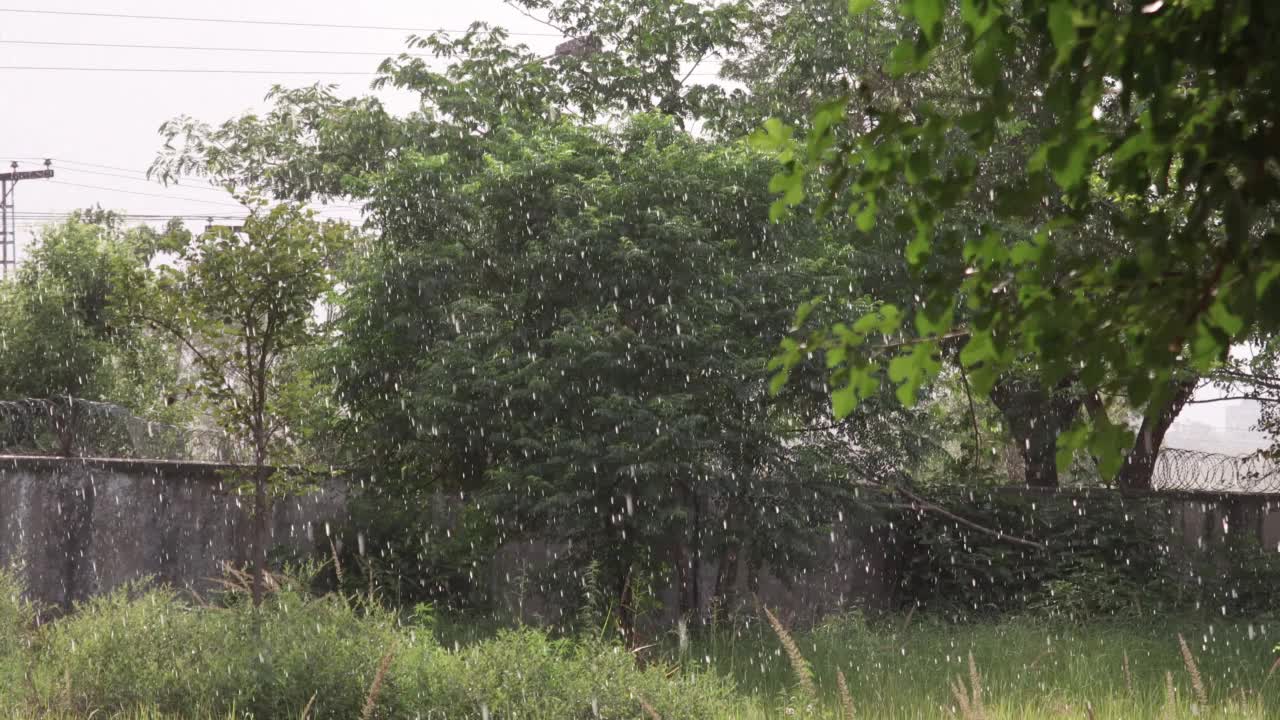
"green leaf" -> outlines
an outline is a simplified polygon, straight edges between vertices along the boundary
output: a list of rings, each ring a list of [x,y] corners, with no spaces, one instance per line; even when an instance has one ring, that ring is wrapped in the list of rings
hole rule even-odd
[[[1256,298],[1260,299],[1264,296],[1272,283],[1278,278],[1280,278],[1280,262],[1274,262],[1264,268],[1257,276],[1255,283]]]
[[[910,154],[905,165],[905,175],[908,182],[913,185],[918,184],[929,176],[930,171],[932,164],[932,157],[926,149],[920,149]]]
[[[858,404],[858,398],[851,380],[850,384],[843,387],[832,392],[831,396],[833,416],[837,419],[842,419],[846,417],[854,411]]]
[[[851,374],[851,381],[854,385],[860,400],[864,400],[872,396],[878,392],[881,381],[880,376],[874,367],[864,367]]]
[[[769,191],[783,195],[782,201],[789,205],[798,204],[804,197],[803,175],[794,168],[776,173],[771,179],[769,186]]]
[[[1233,338],[1238,336],[1244,328],[1244,319],[1232,313],[1220,297],[1217,301],[1212,304],[1209,310],[1209,317],[1225,332]]]
[[[814,309],[823,303],[824,298],[820,296],[808,301],[801,303],[797,309],[793,325],[794,328],[799,328],[803,326]]]
[[[907,0],[910,13],[920,26],[925,37],[930,44],[936,44],[941,33],[941,25],[945,10],[945,0]]]
[[[862,232],[869,232],[875,225],[878,209],[874,196],[867,196],[866,200],[855,216],[855,223],[858,229]]]
[[[891,76],[898,77],[922,70],[927,66],[927,55],[920,52],[916,44],[908,40],[903,40],[897,44],[891,52],[887,68]]]
[[[777,118],[770,118],[763,123],[761,128],[751,133],[747,140],[750,146],[761,151],[773,153],[778,152],[789,146],[795,130]]]
[[[1084,448],[1088,441],[1090,427],[1082,422],[1077,422],[1069,429],[1060,433],[1056,441],[1057,449],[1055,457],[1058,472],[1066,472],[1070,467],[1075,451]]]
[[[902,313],[895,305],[889,304],[885,304],[880,308],[879,313],[881,320],[879,331],[886,335],[895,331],[901,326],[902,318]]]
[[[849,12],[852,14],[857,15],[865,12],[876,4],[876,0],[849,0]]]
[[[841,365],[846,359],[848,352],[848,347],[843,344],[839,344],[827,349],[825,359],[827,369],[833,369]]]
[[[854,324],[852,328],[854,332],[862,335],[866,335],[880,326],[880,318],[878,314],[874,312],[869,312],[860,317]]]
[[[1026,241],[1020,241],[1013,246],[1010,252],[1010,261],[1015,267],[1037,262],[1043,254],[1044,249],[1043,245],[1033,243]]]
[[[969,379],[975,393],[981,396],[987,396],[991,391],[999,375],[998,369],[993,365],[983,365],[985,366],[969,369]]]
[[[1048,25],[1051,38],[1057,50],[1055,62],[1055,67],[1059,66],[1068,60],[1076,45],[1076,30],[1073,16],[1075,12],[1073,4],[1070,0],[1058,0],[1048,8]]]
[[[783,370],[773,375],[770,382],[770,393],[773,395],[778,395],[787,383],[789,379],[789,371]]]
[[[1001,9],[997,3],[990,0],[962,0],[960,13],[963,22],[968,25],[974,38],[979,38],[993,25],[1001,13]]]
[[[925,337],[941,335],[951,330],[954,320],[954,308],[948,305],[943,313],[931,315],[926,307],[917,311],[914,317],[916,330],[920,335]]]
[[[935,376],[942,366],[935,356],[936,345],[931,342],[923,342],[915,345],[910,353],[897,356],[890,361],[888,370],[890,379],[899,385],[895,394],[904,406],[913,406],[917,399],[919,390],[927,380]]]
[[[1207,371],[1219,362],[1228,346],[1224,338],[1220,338],[1206,321],[1202,320],[1196,324],[1194,333],[1190,346],[1190,360],[1193,366],[1202,371]]]
[[[1074,132],[1064,137],[1060,143],[1048,148],[1047,153],[1048,166],[1056,182],[1064,189],[1072,189],[1084,180],[1091,161],[1091,153],[1094,139],[1091,134],[1083,132]]]
[[[1127,450],[1132,447],[1133,435],[1128,429],[1121,425],[1112,423],[1104,416],[1095,420],[1093,431],[1090,436],[1088,445],[1091,452],[1097,459],[1100,473],[1106,479],[1114,478],[1123,465]]]

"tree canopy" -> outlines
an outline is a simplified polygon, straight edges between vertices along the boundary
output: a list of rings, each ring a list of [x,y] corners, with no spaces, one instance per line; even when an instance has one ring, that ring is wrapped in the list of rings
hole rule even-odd
[[[947,104],[885,97],[872,82],[830,100],[811,115],[808,131],[798,137],[782,121],[771,121],[757,136],[757,145],[774,149],[786,167],[774,179],[776,217],[816,191],[819,211],[848,210],[865,230],[886,222],[901,232],[904,259],[919,281],[919,298],[886,318],[883,312],[819,327],[789,343],[777,366],[784,375],[810,352],[822,352],[831,368],[838,415],[851,410],[862,396],[887,379],[908,404],[938,372],[941,343],[963,337],[960,359],[981,395],[1022,357],[1047,387],[1071,378],[1088,389],[1104,391],[1157,420],[1183,391],[1177,376],[1186,369],[1203,374],[1225,360],[1229,347],[1256,332],[1273,333],[1280,319],[1275,204],[1277,196],[1274,50],[1280,11],[1272,3],[1177,0],[1122,6],[1100,0],[1040,0],[1016,4],[979,0],[912,0],[898,5],[913,31],[885,59],[888,73],[902,78],[925,73],[955,47],[968,59],[959,99]],[[1126,425],[1097,412],[1059,437],[1059,465],[1077,448],[1088,447],[1108,476],[1119,472],[1134,438]],[[1102,221],[1121,251],[1101,254],[1071,252],[1074,236],[1097,233]],[[1012,148],[1011,172],[993,187],[981,182],[987,162]],[[1023,142],[1020,106],[1041,107],[1036,135]],[[965,209],[994,198],[991,217],[964,221]],[[857,0],[851,12],[878,11],[879,2]],[[971,150],[948,152],[957,141]]]
[[[88,210],[58,224],[45,227],[14,276],[0,282],[0,400],[35,399],[49,404],[62,454],[75,452],[76,433],[86,431],[74,400],[109,401],[131,411],[158,419],[164,417],[177,389],[178,361],[171,342],[129,321],[129,290],[143,281],[156,233],[146,229],[125,230],[116,215]]]

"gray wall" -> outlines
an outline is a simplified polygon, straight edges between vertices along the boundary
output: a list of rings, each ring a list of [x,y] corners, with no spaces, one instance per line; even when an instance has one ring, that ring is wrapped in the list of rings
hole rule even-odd
[[[149,575],[180,588],[206,591],[221,574],[222,562],[244,564],[249,550],[251,497],[238,496],[229,482],[231,467],[209,463],[9,456],[0,455],[0,566],[17,566],[24,575],[30,595],[44,602],[63,607]],[[277,499],[273,506],[272,531],[274,545],[309,552],[326,531],[325,521],[340,515],[344,502],[341,489],[330,485],[302,496]]]
[[[227,478],[233,467],[209,463],[9,456],[0,455],[0,566],[18,565],[23,571],[32,597],[63,607],[148,575],[179,588],[202,592],[211,587],[224,562],[244,565],[250,548],[249,497],[237,496]],[[757,587],[747,588],[748,569],[740,566],[736,584],[738,598],[749,598],[752,591],[791,621],[806,624],[853,605],[876,607],[892,603],[900,554],[888,526],[865,526],[850,521],[825,540],[817,555],[826,558],[792,584],[783,584],[767,566],[759,570]],[[1280,498],[1266,495],[1196,494],[1160,494],[1168,519],[1186,553],[1221,547],[1229,533],[1247,533],[1280,552]],[[539,574],[564,547],[553,542],[527,541],[503,546],[487,569],[488,596],[500,608],[526,621],[556,623],[563,619],[564,606],[549,588],[537,586]],[[272,530],[275,549],[305,554],[328,545],[327,535],[344,527],[346,494],[338,482],[299,496],[277,499],[273,509]],[[714,558],[704,556],[699,563],[704,610],[717,572]],[[676,590],[672,587],[660,594],[667,610],[654,620],[668,625],[675,622]],[[1044,494],[1010,488],[1000,492]]]

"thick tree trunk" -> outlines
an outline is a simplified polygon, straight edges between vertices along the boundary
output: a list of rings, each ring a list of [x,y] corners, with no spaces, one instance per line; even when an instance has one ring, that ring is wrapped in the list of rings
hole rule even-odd
[[[731,609],[734,605],[739,566],[743,546],[742,535],[742,520],[744,513],[743,500],[735,499],[727,506],[725,520],[726,530],[717,561],[716,579],[711,600],[712,607],[720,610]]]
[[[680,538],[676,543],[674,557],[677,597],[677,611],[679,616],[687,620],[696,606],[696,595],[692,556],[689,543],[686,538]]]
[[[1070,425],[1079,410],[1081,401],[1070,392],[1070,380],[1065,380],[1051,389],[1045,389],[1036,379],[1005,376],[993,387],[990,397],[1003,415],[1024,462],[1026,485],[1033,487],[1057,488],[1059,483],[1056,461],[1057,436]]]
[[[1156,419],[1144,418],[1137,434],[1133,448],[1127,456],[1117,479],[1119,487],[1124,490],[1151,490],[1154,470],[1167,431],[1193,393],[1198,379],[1193,379],[1176,381],[1169,404]]]
[[[735,589],[737,581],[739,560],[741,555],[742,543],[737,537],[726,540],[723,547],[718,560],[716,583],[712,600],[712,606],[721,609],[728,609],[732,607],[735,599]]]
[[[686,509],[688,520],[676,540],[674,550],[674,560],[677,588],[677,609],[680,617],[687,621],[698,611],[700,599],[698,549],[699,522],[701,521],[699,499],[690,486],[681,483],[682,500]]]
[[[617,604],[616,617],[624,643],[629,647],[634,646],[635,620],[632,575],[635,566],[630,564],[621,576],[617,593]]]

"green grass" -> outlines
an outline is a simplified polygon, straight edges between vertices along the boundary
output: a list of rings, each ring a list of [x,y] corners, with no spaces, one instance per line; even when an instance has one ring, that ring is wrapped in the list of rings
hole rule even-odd
[[[1083,625],[1027,619],[957,626],[917,619],[903,630],[903,618],[886,619],[871,627],[855,616],[835,619],[812,632],[796,634],[794,643],[814,672],[822,717],[840,718],[836,671],[844,673],[859,718],[898,719],[964,716],[952,685],[961,679],[971,700],[970,654],[978,673],[986,718],[1152,718],[1179,717],[1264,718],[1280,715],[1280,676],[1269,678],[1280,624],[1156,619],[1100,619]],[[693,643],[684,656],[687,663],[701,663],[732,679],[744,705],[733,718],[785,717],[786,708],[800,709],[810,703],[796,690],[796,675],[780,640],[763,623],[711,635],[705,642]],[[1177,634],[1185,636],[1208,699],[1207,707],[1199,703]],[[1167,707],[1166,673],[1173,678],[1176,702]]]
[[[671,632],[642,654],[641,667],[625,649],[597,638],[554,638],[534,629],[498,630],[490,624],[435,618],[424,612],[400,614],[351,598],[308,596],[300,583],[272,594],[261,610],[251,610],[236,593],[214,606],[195,606],[162,589],[136,588],[96,600],[52,624],[34,628],[30,608],[17,599],[17,586],[0,571],[0,718],[122,718],[128,720],[360,717],[369,702],[370,688],[379,685],[369,717],[516,720],[652,720],[651,706],[664,720],[763,720],[767,718],[844,719],[836,672],[845,676],[857,719],[959,718],[967,720],[1017,718],[1280,718],[1280,676],[1270,677],[1280,624],[1189,618],[1098,619],[1081,624],[1030,618],[954,626],[926,617],[883,617],[869,623],[856,614],[835,618],[813,631],[781,635],[756,618],[697,634],[682,649]],[[798,657],[812,671],[814,696],[803,689],[795,667]],[[1192,662],[1185,661],[1178,635],[1186,638]],[[1174,701],[1169,703],[1166,677],[1172,681]],[[1192,666],[1206,697],[1200,701]]]

